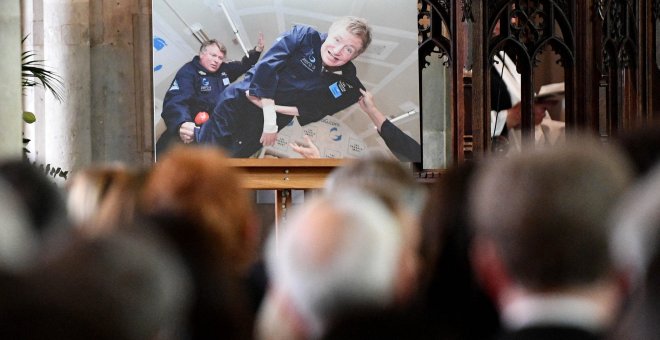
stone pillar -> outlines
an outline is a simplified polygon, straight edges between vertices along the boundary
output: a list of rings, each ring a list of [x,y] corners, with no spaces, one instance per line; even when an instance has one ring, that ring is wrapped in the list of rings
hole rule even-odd
[[[422,118],[423,122],[423,169],[438,169],[450,167],[453,158],[452,151],[452,142],[453,140],[451,122],[450,95],[450,70],[442,63],[442,59],[435,53],[426,58],[431,63],[421,72],[422,82],[422,106],[423,114]]]
[[[99,0],[90,2],[91,62],[92,77],[91,81],[92,155],[92,161],[120,161],[132,164],[140,164],[151,161],[151,131],[145,136],[145,129],[151,130],[151,111],[148,112],[149,121],[143,119],[145,108],[144,99],[148,97],[151,101],[151,91],[144,91],[144,81],[150,79],[150,33],[150,28],[149,13],[150,5],[148,1],[140,0]],[[143,74],[145,66],[148,77]],[[141,46],[146,43],[148,47]]]
[[[47,66],[62,77],[64,84],[63,101],[59,103],[51,93],[46,92],[43,100],[44,112],[37,111],[36,136],[36,161],[40,164],[49,164],[54,168],[60,167],[65,170],[74,171],[89,164],[92,158],[91,150],[90,91],[89,15],[89,0],[34,0],[35,20],[41,17],[43,21],[43,32],[38,32],[35,24],[34,43],[36,47],[42,46],[43,58]]]
[[[0,2],[0,36],[0,45],[3,51],[0,55],[0,98],[0,126],[2,126],[2,133],[0,133],[0,157],[20,157],[22,150],[22,132],[21,75],[21,33],[20,0],[5,0]]]
[[[34,148],[34,160],[39,164],[55,166],[73,172],[94,163],[105,163],[118,161],[133,165],[151,163],[153,143],[151,73],[151,2],[147,0],[22,0],[24,13],[24,34],[30,34],[30,49],[35,50],[39,59],[44,59],[47,66],[60,75],[65,83],[64,101],[60,103],[53,96],[38,89],[31,98],[26,99],[26,106],[36,113],[38,122],[28,127]]]

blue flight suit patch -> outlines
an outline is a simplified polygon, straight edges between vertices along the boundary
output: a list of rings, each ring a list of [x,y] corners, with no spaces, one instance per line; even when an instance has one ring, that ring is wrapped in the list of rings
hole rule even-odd
[[[334,97],[335,98],[339,98],[342,94],[342,92],[339,87],[338,82],[335,82],[329,86],[330,91]]]

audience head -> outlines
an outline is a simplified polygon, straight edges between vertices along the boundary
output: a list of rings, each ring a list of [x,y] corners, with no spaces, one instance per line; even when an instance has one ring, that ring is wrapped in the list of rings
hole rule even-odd
[[[127,339],[179,339],[184,333],[183,317],[187,308],[190,291],[188,274],[177,255],[163,242],[153,234],[117,231],[93,238],[77,237],[54,255],[40,263],[28,274],[20,296],[3,301],[4,314],[0,334],[5,338],[36,339]]]
[[[485,290],[492,296],[499,310],[502,328],[514,336],[541,327],[563,327],[572,331],[600,336],[612,326],[625,294],[625,288],[621,284],[621,271],[614,265],[609,249],[610,229],[608,225],[609,214],[629,184],[631,172],[624,156],[616,149],[602,145],[594,140],[572,137],[566,143],[547,148],[540,148],[482,164],[470,194],[475,234],[472,249],[472,259],[475,272]]]
[[[23,271],[31,265],[38,251],[39,247],[38,236],[30,226],[26,212],[17,195],[4,180],[0,179],[0,216],[2,216],[0,223],[0,272],[5,272],[10,273]]]
[[[491,337],[498,330],[499,320],[494,303],[479,286],[470,263],[470,250],[474,232],[469,222],[468,194],[479,164],[472,162],[468,162],[448,168],[431,187],[422,217],[422,239],[420,252],[424,270],[417,301],[425,316],[445,339],[483,339]],[[474,327],[477,322],[480,326]]]
[[[191,273],[195,290],[192,309],[188,316],[191,338],[209,338],[242,339],[250,336],[253,324],[253,315],[250,311],[250,302],[245,281],[249,267],[257,256],[258,237],[253,209],[246,192],[241,186],[240,177],[221,151],[215,148],[181,146],[172,149],[156,164],[147,178],[141,199],[141,210],[149,220],[154,222],[162,233],[177,247]]]
[[[472,232],[468,222],[469,211],[468,206],[468,191],[470,183],[474,180],[474,174],[477,168],[476,163],[468,162],[450,168],[438,178],[429,191],[422,215],[421,227],[423,236],[420,246],[420,253],[425,267],[429,270],[424,274],[432,276],[439,273],[435,272],[439,263],[452,258],[467,261],[468,256],[467,247],[472,236]],[[458,255],[457,251],[465,252]],[[452,265],[459,265],[457,262]],[[442,280],[446,282],[444,276]]]
[[[373,153],[361,158],[351,160],[344,165],[334,170],[328,177],[325,184],[325,193],[336,194],[353,190],[359,190],[373,195],[384,203],[398,219],[403,228],[404,242],[404,254],[401,267],[402,282],[407,282],[412,285],[405,292],[411,292],[417,287],[412,287],[417,283],[420,270],[419,248],[421,240],[420,219],[426,197],[426,190],[413,178],[412,171],[404,167],[401,162],[380,154]],[[400,301],[408,299],[408,296],[399,296]]]
[[[325,181],[325,192],[334,193],[359,188],[375,195],[382,200],[393,210],[407,209],[411,215],[417,215],[422,211],[426,197],[424,189],[413,177],[411,170],[407,169],[398,161],[379,154],[369,154],[365,157],[349,160],[346,164],[333,170]]]
[[[510,282],[490,280],[491,289],[502,283],[510,283],[535,292],[551,291],[597,283],[612,274],[612,264],[608,249],[608,234],[607,221],[608,213],[629,183],[630,172],[624,157],[614,149],[599,145],[594,140],[580,139],[552,148],[535,150],[505,159],[499,159],[484,165],[479,173],[471,196],[478,243],[476,249],[477,266],[483,270],[497,268],[505,272]],[[501,266],[497,267],[487,261],[479,262],[494,256],[499,259]]]
[[[614,229],[611,240],[611,245],[614,258],[618,265],[625,270],[626,280],[631,292],[630,300],[626,305],[619,323],[615,330],[613,338],[638,340],[655,338],[660,332],[660,274],[660,166],[656,165],[654,169],[648,170],[648,175],[640,180],[625,196],[613,214],[612,225]]]
[[[256,257],[258,238],[254,210],[246,190],[242,188],[240,178],[223,153],[216,148],[197,147],[192,149],[185,147],[178,147],[173,149],[155,165],[147,179],[141,201],[141,205],[145,214],[165,222],[169,219],[175,219],[197,229],[212,244],[215,252],[214,257],[221,260],[222,265],[230,265],[239,272],[244,272]]]
[[[85,235],[94,236],[110,232],[123,226],[132,224],[137,215],[137,199],[143,183],[145,174],[143,170],[133,169],[122,164],[110,164],[93,166],[76,172],[67,184],[68,197],[67,202],[67,210],[74,226]]]
[[[22,159],[14,159],[0,162],[0,178],[4,178],[9,186],[14,190],[16,196],[26,209],[29,222],[34,231],[41,236],[51,233],[55,229],[66,225],[66,207],[64,198],[60,189],[42,170]]]
[[[660,252],[660,167],[656,166],[627,193],[614,212],[611,222],[613,229],[611,240],[611,246],[614,258],[620,267],[626,270],[627,281],[633,288],[639,285],[647,276],[652,274],[647,272],[652,265],[652,260],[656,253]]]
[[[271,234],[266,251],[267,263],[271,279],[271,287],[260,315],[259,335],[265,338],[294,336],[292,334],[282,335],[280,327],[289,327],[295,335],[306,337],[319,337],[330,322],[342,314],[357,308],[385,307],[394,303],[399,285],[397,279],[403,244],[402,229],[397,220],[381,201],[370,195],[356,191],[344,191],[336,194],[318,196],[307,202],[288,220],[279,234]]]

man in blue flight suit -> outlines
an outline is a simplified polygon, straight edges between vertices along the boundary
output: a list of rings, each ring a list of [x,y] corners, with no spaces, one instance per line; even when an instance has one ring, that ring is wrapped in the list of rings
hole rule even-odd
[[[214,39],[206,41],[201,45],[199,54],[179,69],[166,94],[161,115],[166,125],[166,130],[159,138],[156,147],[157,155],[161,155],[173,143],[194,143],[195,117],[199,112],[212,112],[222,91],[251,67],[255,65],[259,58],[264,47],[263,34],[259,33],[257,46],[239,61],[224,62],[227,50],[223,44]]]
[[[243,80],[229,86],[223,93],[209,120],[197,132],[197,142],[216,144],[226,149],[232,157],[249,157],[261,148],[275,143],[278,131],[284,127],[297,115],[300,125],[311,123],[333,114],[357,102],[362,95],[359,89],[365,89],[357,77],[355,66],[351,61],[362,53],[371,43],[371,29],[363,18],[343,17],[333,23],[326,35],[308,26],[297,26],[280,36],[260,61],[247,73]]]

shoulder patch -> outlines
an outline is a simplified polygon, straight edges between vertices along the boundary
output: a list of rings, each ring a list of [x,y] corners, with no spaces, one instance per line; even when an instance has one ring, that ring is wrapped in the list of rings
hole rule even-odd
[[[169,90],[167,91],[170,91],[179,90],[179,86],[177,80],[174,80]]]

